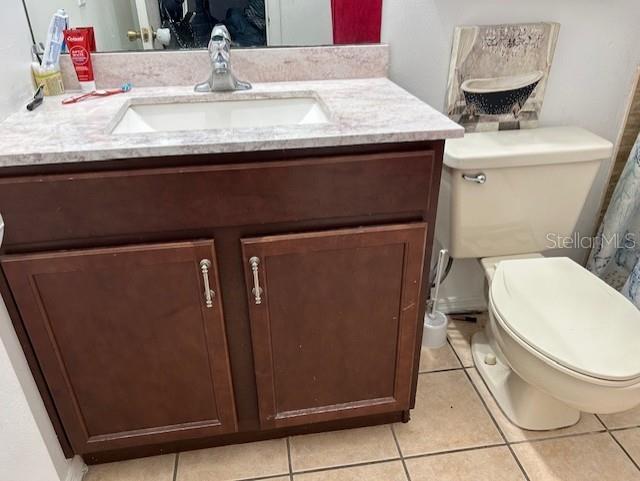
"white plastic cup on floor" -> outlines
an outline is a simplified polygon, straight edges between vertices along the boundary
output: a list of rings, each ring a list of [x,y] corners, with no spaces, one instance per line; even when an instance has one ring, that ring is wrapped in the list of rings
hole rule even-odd
[[[422,346],[426,348],[436,349],[444,346],[447,341],[447,328],[448,320],[446,315],[439,311],[434,311],[433,316],[426,312],[424,319],[424,328],[422,342]]]

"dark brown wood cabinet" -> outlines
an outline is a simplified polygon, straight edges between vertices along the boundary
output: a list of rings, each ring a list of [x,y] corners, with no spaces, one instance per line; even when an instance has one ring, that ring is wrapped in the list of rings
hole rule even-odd
[[[80,453],[136,446],[155,442],[216,435],[235,431],[237,426],[216,263],[214,243],[209,241],[10,256],[3,259],[2,264],[73,448]],[[207,308],[204,276],[208,277],[212,300]],[[199,264],[203,260],[210,266],[204,274]]]
[[[0,209],[7,229],[0,251],[0,289],[66,455],[80,454],[91,463],[318,431],[406,420],[414,403],[432,243],[444,142],[301,151],[179,157],[31,168],[27,171],[0,171]]]
[[[413,355],[417,333],[416,319],[419,303],[426,228],[424,224],[364,228],[268,237],[242,240],[249,303],[261,426],[265,428],[283,427],[350,417],[409,410]]]

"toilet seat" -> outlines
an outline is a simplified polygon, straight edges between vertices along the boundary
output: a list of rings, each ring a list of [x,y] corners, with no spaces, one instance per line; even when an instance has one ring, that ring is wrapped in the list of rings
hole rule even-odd
[[[609,381],[621,381],[640,380],[640,311],[620,293],[568,258],[541,258],[501,261],[497,268],[490,289],[490,297],[493,309],[504,326],[539,355],[571,371],[593,378]]]

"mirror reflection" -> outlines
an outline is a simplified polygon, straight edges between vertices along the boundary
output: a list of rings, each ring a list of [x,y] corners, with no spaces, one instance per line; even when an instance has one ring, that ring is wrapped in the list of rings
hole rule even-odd
[[[379,42],[382,0],[23,0],[29,17],[35,44],[45,43],[52,16],[60,9],[64,9],[70,27],[94,27],[97,52],[160,49],[183,49],[206,48],[214,25],[221,23],[230,31],[233,47],[302,46]]]

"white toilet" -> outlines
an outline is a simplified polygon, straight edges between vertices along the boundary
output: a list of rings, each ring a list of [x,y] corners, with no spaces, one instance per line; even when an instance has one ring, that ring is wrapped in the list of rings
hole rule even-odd
[[[623,411],[640,404],[640,311],[622,295],[575,262],[566,257],[546,258],[539,253],[557,245],[559,239],[571,237],[601,163],[612,155],[612,144],[581,128],[555,127],[537,129],[466,134],[465,138],[447,141],[437,231],[438,241],[447,248],[453,258],[480,258],[488,283],[489,322],[485,330],[473,336],[472,351],[476,367],[501,408],[514,424],[529,430],[550,430],[578,423],[580,412],[609,413]]]

